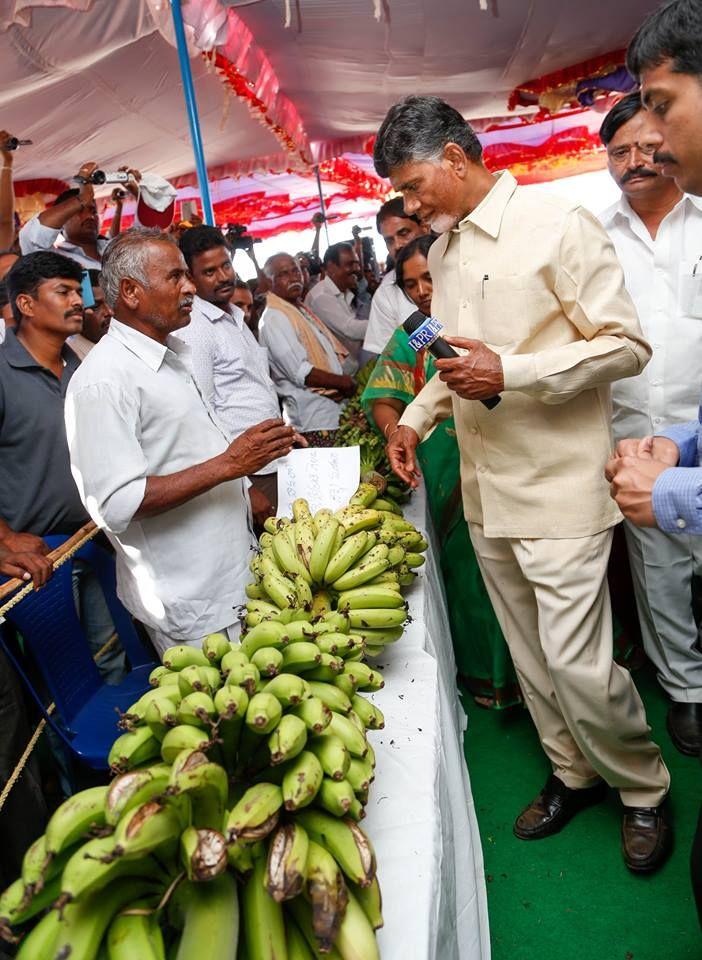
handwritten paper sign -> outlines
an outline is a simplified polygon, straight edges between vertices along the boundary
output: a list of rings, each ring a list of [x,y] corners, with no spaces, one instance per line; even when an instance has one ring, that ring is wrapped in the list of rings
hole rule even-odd
[[[296,449],[278,463],[278,516],[291,516],[293,500],[301,497],[307,499],[312,512],[325,508],[336,510],[345,506],[358,487],[360,476],[360,450],[358,446],[339,448],[318,448]]]

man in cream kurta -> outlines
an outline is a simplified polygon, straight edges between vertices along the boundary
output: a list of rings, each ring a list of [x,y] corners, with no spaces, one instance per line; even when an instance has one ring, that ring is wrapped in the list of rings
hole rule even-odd
[[[670,777],[647,726],[644,708],[628,672],[613,662],[611,618],[606,573],[613,527],[622,517],[613,507],[601,470],[612,448],[610,382],[641,373],[650,356],[610,241],[596,219],[576,204],[520,189],[509,172],[492,178],[482,164],[479,141],[459,114],[437,98],[410,97],[392,109],[381,128],[375,146],[376,169],[404,194],[405,207],[443,233],[429,254],[434,286],[433,311],[464,356],[438,363],[438,373],[407,409],[388,445],[393,467],[411,481],[415,472],[414,447],[436,423],[454,414],[460,450],[465,513],[485,582],[514,659],[527,705],[554,771],[543,790],[515,821],[515,834],[522,839],[537,839],[559,831],[577,811],[602,799],[607,784],[619,790],[625,809],[622,832],[624,862],[637,873],[655,869],[666,856],[670,837],[663,805]],[[501,393],[501,403],[491,411],[477,401]],[[439,126],[445,131],[441,142],[433,144],[434,160],[429,148]]]

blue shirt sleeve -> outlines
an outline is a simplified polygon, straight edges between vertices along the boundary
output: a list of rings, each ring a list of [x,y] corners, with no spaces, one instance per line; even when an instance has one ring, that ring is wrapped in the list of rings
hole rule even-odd
[[[698,450],[698,439],[700,427],[699,421],[694,421],[682,424],[675,424],[655,435],[672,440],[678,447],[680,454],[679,467],[696,467],[699,461]]]
[[[653,487],[652,496],[653,511],[658,525],[664,532],[697,535],[702,534],[702,467],[674,467],[663,471],[658,477]]]

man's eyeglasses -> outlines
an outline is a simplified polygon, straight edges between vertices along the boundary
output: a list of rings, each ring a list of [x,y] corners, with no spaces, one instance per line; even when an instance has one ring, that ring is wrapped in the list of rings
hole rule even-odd
[[[634,143],[629,145],[624,145],[615,148],[609,151],[609,155],[612,160],[616,162],[623,162],[627,160],[632,150],[636,151],[647,158],[652,158],[658,148],[658,144],[644,144]]]

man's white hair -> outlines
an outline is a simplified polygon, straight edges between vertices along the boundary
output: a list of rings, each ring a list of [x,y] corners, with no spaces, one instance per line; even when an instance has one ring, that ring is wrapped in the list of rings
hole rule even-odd
[[[171,237],[157,229],[135,227],[120,234],[109,242],[103,257],[100,278],[106,304],[114,311],[120,292],[120,284],[123,279],[128,278],[136,281],[144,286],[148,286],[146,270],[149,244],[153,242],[166,242],[175,244]]]

